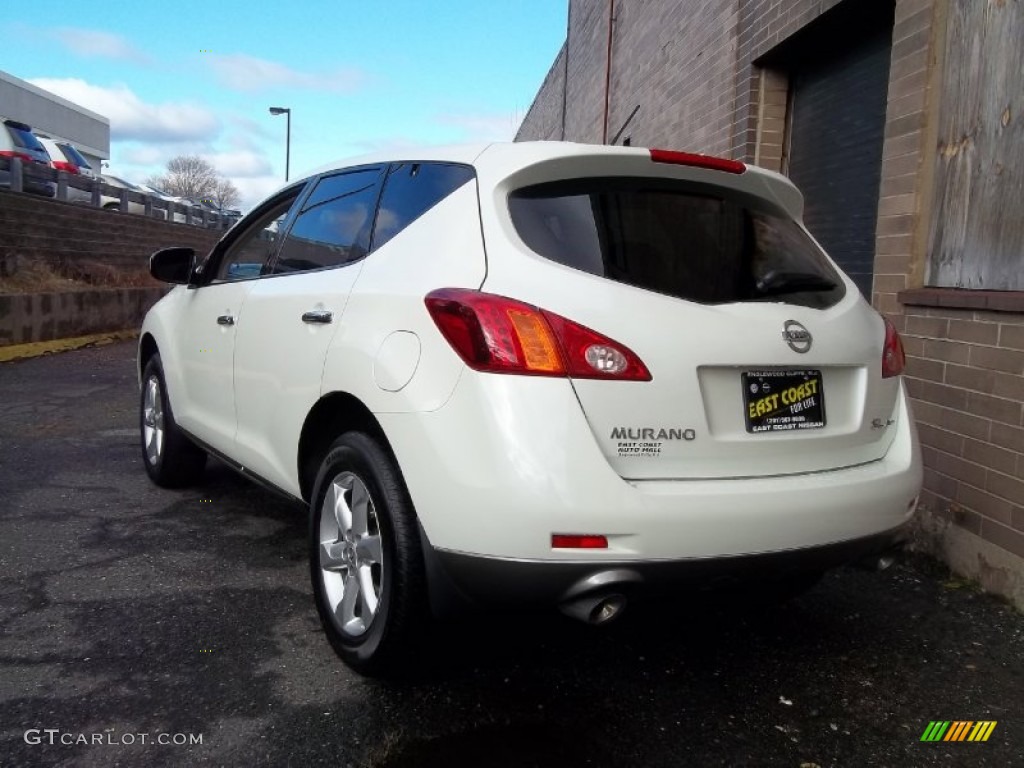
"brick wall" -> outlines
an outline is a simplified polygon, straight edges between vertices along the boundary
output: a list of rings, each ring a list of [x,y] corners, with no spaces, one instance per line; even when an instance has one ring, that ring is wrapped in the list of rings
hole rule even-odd
[[[612,139],[638,105],[639,110],[624,132],[635,146],[662,146],[721,154],[729,153],[734,105],[736,41],[739,12],[733,0],[661,0],[616,0],[607,137]],[[603,132],[609,13],[608,3],[571,1],[567,45],[559,55],[568,55],[568,86],[563,94],[564,77],[552,68],[519,130],[517,140],[559,138],[551,131],[552,124],[560,127],[563,98],[565,102],[565,139],[600,144]]]
[[[565,82],[566,45],[563,46],[548,72],[540,90],[548,97],[535,99],[524,119],[524,123],[528,122],[532,127],[534,134],[533,138],[541,140],[558,140],[562,138],[563,96],[563,90]]]
[[[1024,558],[1024,314],[907,306],[905,316],[904,346],[908,355],[907,384],[912,396],[926,465],[925,488],[922,500],[928,509],[969,532]]]
[[[0,191],[0,259],[16,255],[30,259],[43,259],[52,265],[72,264],[76,261],[94,261],[128,270],[144,270],[148,268],[148,257],[154,250],[171,245],[191,246],[201,253],[207,252],[220,236],[220,232],[182,224],[169,223],[137,215],[104,210],[22,194]]]

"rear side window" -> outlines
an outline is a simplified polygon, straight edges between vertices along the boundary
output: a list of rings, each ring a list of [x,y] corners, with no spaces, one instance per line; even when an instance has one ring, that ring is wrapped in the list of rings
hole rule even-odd
[[[648,290],[704,304],[761,301],[775,301],[817,308],[832,306],[844,296],[843,282],[820,250],[793,219],[774,204],[754,196],[706,185],[662,179],[596,178],[549,183],[521,189],[510,194],[509,206],[513,224],[525,244],[538,254],[569,267]]]
[[[288,233],[272,270],[276,273],[300,271],[344,265],[362,259],[368,252],[372,223],[378,195],[381,172],[379,167],[334,175],[320,179]]]
[[[85,158],[74,146],[64,143],[58,143],[58,145],[67,158],[77,166],[81,168],[91,169],[91,166]]]
[[[378,248],[391,239],[444,198],[475,177],[473,169],[469,166],[441,163],[401,163],[390,166],[382,196],[373,239],[373,247]]]

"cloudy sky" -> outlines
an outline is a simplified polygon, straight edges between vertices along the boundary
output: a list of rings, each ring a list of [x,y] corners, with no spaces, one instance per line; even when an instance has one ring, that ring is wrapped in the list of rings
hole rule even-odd
[[[380,0],[301,0],[273,3],[256,0],[176,0],[172,3],[114,3],[91,0],[34,0],[15,21],[0,21],[0,69],[108,117],[111,123],[111,172],[136,182],[162,169],[168,159],[180,154],[201,154],[239,187],[246,208],[284,182],[286,117],[268,114],[270,105],[292,108],[291,177],[335,159],[382,148],[467,141],[511,139],[564,39],[567,0]]]

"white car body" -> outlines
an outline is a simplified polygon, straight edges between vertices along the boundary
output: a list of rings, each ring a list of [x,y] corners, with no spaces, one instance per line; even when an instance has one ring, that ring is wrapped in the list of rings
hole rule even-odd
[[[688,564],[722,563],[725,569],[762,555],[806,552],[824,568],[884,547],[911,517],[923,474],[915,429],[902,377],[881,375],[886,326],[840,270],[843,298],[823,309],[778,301],[695,303],[558,264],[527,247],[510,214],[511,191],[563,179],[666,178],[757,198],[800,222],[802,197],[786,178],[754,167],[733,173],[687,163],[655,162],[647,149],[539,142],[426,150],[411,157],[363,157],[347,165],[363,167],[398,161],[463,163],[476,175],[363,259],[345,266],[174,289],[148,313],[142,330],[140,374],[148,355],[159,350],[176,423],[204,447],[297,499],[309,499],[312,478],[303,472],[303,435],[337,402],[371,413],[400,469],[424,540],[431,591],[451,582],[462,597],[564,603],[617,579],[633,585],[669,581]],[[634,353],[651,373],[651,380],[625,381],[483,372],[466,365],[424,305],[429,293],[447,287],[515,298],[604,334]],[[743,371],[820,370],[827,421],[822,428],[750,433],[744,421]],[[803,353],[789,345],[782,331],[793,320],[809,330],[814,344]],[[554,546],[559,535],[604,537],[605,546]],[[312,310],[333,312],[333,323],[315,326],[300,319]],[[259,206],[226,236],[238,237],[263,207]]]
[[[103,182],[111,186],[142,194],[148,194],[148,190],[116,176],[105,174],[100,177]],[[120,210],[121,201],[119,197],[102,194],[100,201],[101,207],[107,210]],[[146,214],[145,204],[129,200],[127,204],[128,213],[142,215]],[[166,220],[166,211],[154,205],[151,210],[151,214],[154,218]]]
[[[55,168],[69,172],[84,179],[92,179],[95,175],[91,167],[78,165],[74,158],[67,156],[56,140],[44,135],[36,134],[36,138],[42,144],[51,160],[51,165]],[[89,190],[76,187],[69,184],[67,190],[67,198],[69,202],[91,203],[92,194]]]

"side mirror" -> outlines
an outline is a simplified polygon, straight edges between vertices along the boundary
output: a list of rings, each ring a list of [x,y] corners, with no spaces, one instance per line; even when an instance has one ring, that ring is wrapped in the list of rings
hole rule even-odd
[[[195,258],[195,249],[188,247],[170,247],[159,250],[151,255],[149,269],[151,275],[159,281],[174,284],[188,284],[192,276]]]

